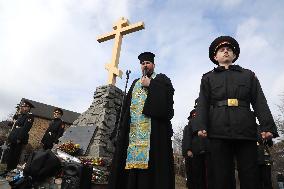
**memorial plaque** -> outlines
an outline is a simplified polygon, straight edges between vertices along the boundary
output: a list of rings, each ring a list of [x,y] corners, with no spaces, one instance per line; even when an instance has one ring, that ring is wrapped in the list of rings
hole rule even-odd
[[[59,145],[66,142],[71,141],[76,144],[79,144],[81,149],[82,149],[82,155],[85,155],[86,151],[87,151],[91,141],[93,137],[95,132],[96,132],[97,126],[93,125],[89,126],[76,126],[70,127],[65,131],[63,135],[59,140]]]

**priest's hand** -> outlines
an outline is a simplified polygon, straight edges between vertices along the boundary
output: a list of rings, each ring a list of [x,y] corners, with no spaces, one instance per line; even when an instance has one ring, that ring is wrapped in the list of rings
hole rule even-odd
[[[264,139],[268,140],[272,138],[273,138],[273,134],[270,132],[261,132],[262,139]]]
[[[198,136],[203,138],[207,137],[207,131],[205,130],[201,130],[203,131],[198,131]]]
[[[150,85],[151,79],[149,77],[145,76],[143,76],[141,80],[141,83],[143,87],[148,87]]]

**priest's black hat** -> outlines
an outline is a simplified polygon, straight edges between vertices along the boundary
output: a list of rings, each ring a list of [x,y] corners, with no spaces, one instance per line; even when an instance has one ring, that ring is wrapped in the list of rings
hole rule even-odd
[[[63,110],[60,108],[55,108],[53,112],[57,112],[61,114],[62,116],[63,114]]]
[[[232,48],[233,51],[236,56],[236,58],[232,61],[234,62],[238,59],[240,52],[240,48],[238,43],[233,37],[227,36],[221,36],[217,38],[211,43],[211,44],[209,48],[209,57],[211,61],[215,64],[219,65],[219,64],[214,58],[214,57],[216,54],[216,53],[220,47],[228,46]]]
[[[29,106],[31,108],[35,108],[32,103],[27,100],[23,100],[21,104],[21,107]]]
[[[153,63],[154,63],[154,60],[155,54],[151,52],[145,52],[141,53],[138,57],[138,58],[140,61],[141,64],[143,61],[149,61]]]

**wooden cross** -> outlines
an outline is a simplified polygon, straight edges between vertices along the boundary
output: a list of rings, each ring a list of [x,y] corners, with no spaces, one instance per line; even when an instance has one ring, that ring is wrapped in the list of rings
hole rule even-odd
[[[122,17],[117,23],[115,23],[113,27],[114,31],[108,33],[104,35],[98,37],[97,40],[99,43],[115,38],[115,42],[114,47],[112,53],[112,57],[111,62],[105,65],[105,67],[108,71],[108,84],[110,84],[115,85],[116,81],[116,77],[119,76],[121,79],[123,73],[122,71],[118,69],[119,60],[123,35],[124,35],[141,30],[145,28],[143,22],[141,22],[130,25],[128,20]]]

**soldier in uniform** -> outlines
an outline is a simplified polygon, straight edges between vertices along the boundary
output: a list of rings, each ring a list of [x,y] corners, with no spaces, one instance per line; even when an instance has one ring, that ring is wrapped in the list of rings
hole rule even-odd
[[[188,118],[189,123],[185,126],[183,131],[182,146],[182,154],[185,160],[185,168],[187,180],[186,184],[187,188],[192,189],[192,184],[193,180],[192,175],[192,159],[193,155],[192,150],[192,132],[191,123],[193,110],[192,112],[191,110],[190,115]]]
[[[257,129],[253,112],[249,109],[251,104],[260,123],[262,138],[267,140],[278,136],[276,127],[265,97],[258,79],[252,71],[233,64],[239,57],[240,50],[238,42],[233,38],[229,36],[220,36],[213,41],[209,48],[209,57],[212,62],[218,66],[213,70],[203,75],[201,82],[198,105],[197,106],[197,121],[195,131],[201,137],[208,137],[210,140],[210,168],[212,168],[212,185],[214,189],[227,189],[234,188],[234,157],[237,162],[241,189],[256,189],[258,184],[257,169],[257,147],[256,143]]]
[[[194,125],[196,121],[196,109],[195,109],[197,105],[198,99],[196,99],[194,108],[190,113],[189,121],[187,130],[188,130],[186,134],[188,135],[185,142],[189,144],[187,153],[188,152],[191,159],[190,164],[191,162],[190,171],[190,175],[191,175],[190,179],[191,179],[189,188],[192,189],[207,189],[208,187],[208,179],[210,178],[208,175],[209,173],[207,160],[209,155],[208,150],[208,139],[206,138],[201,138],[196,135],[198,134],[193,132]]]
[[[30,112],[31,108],[35,108],[34,107],[29,101],[25,100],[23,100],[20,106],[20,115],[19,113],[16,121],[12,128],[11,132],[8,137],[8,141],[9,143],[10,149],[8,153],[7,167],[7,171],[9,171],[16,168],[19,162],[23,146],[26,144],[28,144],[29,134],[28,134],[32,126],[34,119],[33,115]]]
[[[258,168],[259,178],[260,188],[258,189],[273,189],[272,185],[271,174],[271,169],[272,161],[270,153],[269,148],[273,146],[273,142],[272,139],[267,140],[263,140],[259,131],[258,136],[257,144],[258,148],[257,147],[258,154],[258,158],[257,160],[258,164]]]
[[[53,112],[54,119],[50,122],[49,126],[44,135],[41,141],[45,150],[48,149],[52,149],[54,145],[55,143],[56,145],[59,141],[57,140],[63,135],[65,127],[65,125],[62,119],[61,118],[63,115],[63,110],[59,108],[55,108]]]
[[[192,169],[193,181],[193,185],[192,189],[205,189],[209,188],[210,182],[209,178],[210,179],[211,177],[209,173],[210,170],[208,166],[208,159],[210,154],[208,148],[208,140],[209,139],[205,138],[198,137],[197,133],[192,131],[192,147],[193,157],[192,161],[193,167],[192,165],[193,171]],[[194,109],[194,111],[192,121],[192,127],[195,127],[196,118],[197,114],[196,113],[196,109]],[[196,103],[197,105],[197,101],[196,99]]]

